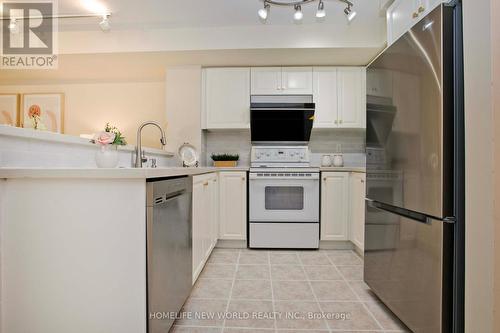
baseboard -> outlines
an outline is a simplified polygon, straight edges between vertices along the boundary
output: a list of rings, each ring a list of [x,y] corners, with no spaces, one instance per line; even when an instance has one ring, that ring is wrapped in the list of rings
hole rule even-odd
[[[243,248],[247,248],[247,241],[245,240],[223,240],[219,239],[215,247],[218,248],[234,248],[238,249]]]
[[[354,248],[353,249],[357,254],[363,258],[364,256],[364,251],[356,245],[354,243],[353,246]]]
[[[353,250],[354,248],[354,244],[349,241],[326,241],[322,240],[324,241],[320,241],[320,249],[335,250]]]

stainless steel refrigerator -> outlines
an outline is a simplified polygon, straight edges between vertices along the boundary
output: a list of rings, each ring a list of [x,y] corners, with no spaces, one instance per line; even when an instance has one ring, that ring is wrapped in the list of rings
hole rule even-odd
[[[460,332],[463,255],[463,128],[461,56],[461,24],[460,6],[455,3],[451,5],[440,5],[377,57],[367,68],[367,169],[365,221],[365,256],[364,279],[373,291],[413,332]]]

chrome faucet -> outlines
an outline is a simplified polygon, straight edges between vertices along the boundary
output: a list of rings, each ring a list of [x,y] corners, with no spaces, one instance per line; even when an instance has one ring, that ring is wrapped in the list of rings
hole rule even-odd
[[[161,141],[162,146],[166,146],[166,140],[164,131],[158,123],[154,121],[146,121],[139,126],[137,133],[137,140],[136,151],[135,167],[138,168],[142,168],[143,163],[148,161],[147,160],[146,156],[145,158],[144,152],[142,149],[141,138],[142,130],[145,126],[150,125],[152,125],[157,126],[161,133],[160,143]]]

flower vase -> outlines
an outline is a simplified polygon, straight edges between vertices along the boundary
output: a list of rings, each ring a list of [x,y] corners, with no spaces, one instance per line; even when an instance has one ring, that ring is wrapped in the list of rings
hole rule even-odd
[[[116,168],[118,164],[119,160],[117,145],[108,144],[106,145],[100,145],[95,155],[96,164],[98,168]]]

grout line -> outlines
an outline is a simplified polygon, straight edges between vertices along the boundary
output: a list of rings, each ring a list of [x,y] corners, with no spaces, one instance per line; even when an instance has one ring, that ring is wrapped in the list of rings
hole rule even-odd
[[[307,273],[305,270],[304,265],[302,259],[299,254],[299,261],[301,264],[301,268],[303,272],[307,279],[307,282],[311,290],[317,305],[319,309],[322,314],[324,313],[323,308],[322,308],[318,298],[314,290],[310,279],[308,279]],[[324,324],[325,324],[326,329],[330,330],[330,327],[326,319],[323,317],[322,319]],[[326,257],[328,256],[324,255],[322,255]]]
[[[384,329],[383,327],[373,314],[363,302],[359,296],[352,287],[349,282],[340,271],[330,258],[327,256],[329,261],[330,261],[335,268],[342,277],[344,282],[346,283],[348,287],[354,295],[359,301],[363,307],[368,313],[379,327],[379,328],[383,330]]]
[[[275,315],[276,313],[275,299],[274,295],[273,284],[272,274],[271,265],[271,255],[269,250],[268,252],[268,267],[270,279],[271,293],[272,302],[272,306],[273,314]],[[277,321],[276,317],[275,317],[273,322],[274,324],[274,329],[276,332],[277,328]]]
[[[236,279],[236,277],[238,269],[239,262],[241,254],[241,250],[238,251],[238,256],[236,262],[236,269],[233,275],[233,277],[230,291],[227,302],[226,309],[222,325],[222,330],[223,332],[226,324],[226,315],[229,311],[229,307],[231,302],[232,296],[233,291]]]

